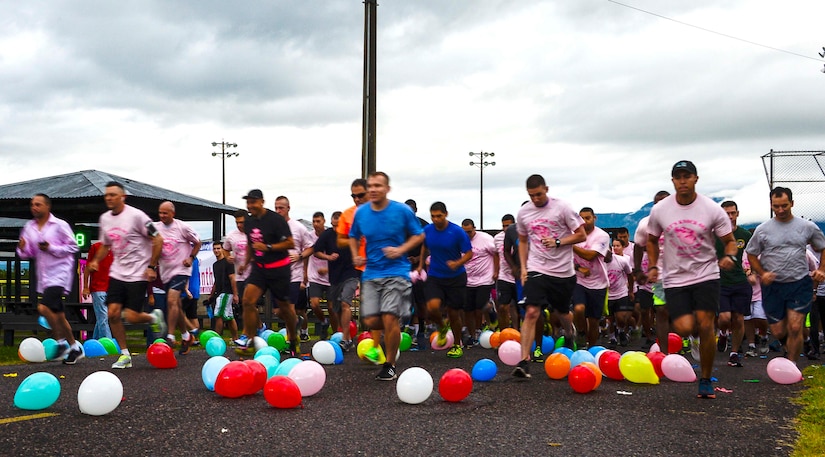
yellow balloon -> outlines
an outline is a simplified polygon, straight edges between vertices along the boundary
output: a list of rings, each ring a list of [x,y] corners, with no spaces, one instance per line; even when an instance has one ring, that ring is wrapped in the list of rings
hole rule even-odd
[[[359,342],[356,348],[356,352],[359,358],[363,360],[365,359],[365,352],[373,347],[373,338],[366,338]]]
[[[659,384],[659,378],[656,374],[652,362],[648,359],[644,353],[636,351],[628,351],[620,357],[619,368],[623,376],[628,380],[634,383],[643,384]]]

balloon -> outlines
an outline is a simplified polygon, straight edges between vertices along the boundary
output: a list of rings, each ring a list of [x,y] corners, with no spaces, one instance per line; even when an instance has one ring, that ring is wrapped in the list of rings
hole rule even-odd
[[[473,384],[471,376],[465,371],[459,368],[453,368],[444,373],[439,382],[439,393],[444,400],[448,402],[459,402],[466,398],[471,393]]]
[[[205,346],[205,350],[210,357],[221,356],[225,354],[227,347],[226,342],[222,338],[218,337],[213,337],[208,340]]]
[[[674,353],[666,355],[661,362],[661,369],[664,376],[671,381],[680,382],[693,382],[697,379],[696,374],[690,362],[682,355]]]
[[[274,333],[269,336],[267,341],[268,345],[275,348],[280,351],[286,350],[287,346],[286,339],[284,335],[280,333]]]
[[[276,333],[278,333],[285,337],[289,334],[288,333],[286,328],[282,328]]]
[[[484,382],[492,380],[497,373],[497,367],[494,361],[490,359],[485,358],[477,361],[473,367],[471,373],[473,380]]]
[[[97,340],[93,339],[89,339],[83,343],[84,353],[85,357],[97,357],[109,355],[103,345]]]
[[[213,330],[206,330],[199,335],[199,340],[201,344],[201,345],[205,347],[209,339],[213,337],[221,337],[218,333]]]
[[[575,392],[582,394],[590,392],[596,388],[596,375],[591,369],[585,366],[577,366],[572,369],[568,375],[568,382]]]
[[[241,361],[232,361],[225,365],[220,371],[215,382],[215,392],[224,397],[231,398],[238,398],[248,394],[254,381],[254,376],[251,368]]]
[[[44,348],[44,352],[46,360],[52,360],[57,358],[58,352],[58,344],[55,340],[51,338],[46,338],[42,343]]]
[[[105,371],[97,371],[87,376],[83,381],[78,389],[77,400],[80,411],[84,414],[95,416],[101,416],[109,413],[116,409],[122,401],[123,395],[123,386],[119,378],[111,372]]]
[[[244,360],[243,362],[248,366],[252,373],[253,379],[249,386],[249,390],[247,391],[247,395],[253,395],[262,390],[268,378],[268,372],[266,366],[256,360]]]
[[[280,363],[276,371],[276,376],[280,375],[281,376],[288,376],[291,370],[298,364],[303,361],[298,358],[288,358]]]
[[[269,404],[274,407],[284,409],[294,408],[300,405],[302,400],[300,389],[294,380],[285,376],[277,375],[270,378],[266,383],[264,387],[264,397]]]
[[[254,359],[260,363],[263,364],[267,371],[267,380],[273,376],[274,376],[280,363],[278,358],[271,355],[265,354],[258,356],[257,353]]]
[[[162,338],[158,338],[154,340],[153,343],[163,344],[167,344],[167,343],[166,339]]]
[[[565,336],[561,336],[556,340],[555,345],[555,349],[558,349],[565,346],[566,337]],[[578,348],[574,340],[573,347],[575,351]]]
[[[32,337],[28,337],[21,341],[18,350],[18,355],[21,360],[29,362],[44,362],[46,359],[44,346],[39,339]]]
[[[364,360],[366,351],[374,346],[372,338],[367,338],[362,340],[357,344],[356,351],[357,354],[360,359]]]
[[[268,346],[268,345],[267,341],[262,338],[258,336],[254,336],[252,342],[254,347],[256,351],[264,348]]]
[[[336,343],[339,343],[343,341],[343,333],[341,332],[334,332],[336,333],[332,334],[329,341]]]
[[[371,336],[370,332],[366,331],[365,331],[357,335],[357,342],[359,343],[365,339],[370,338],[371,338]]]
[[[161,369],[177,368],[177,361],[174,355],[174,351],[167,344],[157,343],[153,343],[147,350],[146,356],[148,361],[153,367]]]
[[[541,349],[544,354],[553,354],[555,347],[555,341],[552,336],[544,335],[542,338],[542,342]]]
[[[570,349],[566,347],[560,347],[556,349],[555,349],[554,353],[560,353],[562,354],[569,359],[573,356],[574,352]]]
[[[653,365],[654,370],[657,376],[660,378],[664,377],[664,374],[662,370],[662,362],[666,355],[660,352],[652,352],[646,354],[647,358],[650,360]]]
[[[399,351],[404,352],[408,351],[411,347],[412,343],[412,338],[410,334],[406,332],[401,332],[401,338],[400,342]]]
[[[648,352],[661,352],[661,349],[658,343],[653,343],[655,344],[652,344]]]
[[[502,342],[498,350],[498,355],[501,361],[507,365],[511,366],[515,366],[522,360],[520,343],[510,340]]]
[[[259,336],[265,341],[268,341],[268,339],[270,335],[275,333],[274,331],[270,329],[266,329],[261,332]]]
[[[358,327],[356,323],[356,322],[351,320],[349,325],[350,329],[350,338],[354,338],[358,333]]]
[[[500,346],[501,342],[500,338],[501,334],[500,331],[495,331],[490,337],[490,344],[493,349],[497,349]]]
[[[36,372],[25,378],[18,388],[14,396],[14,406],[21,409],[30,410],[41,410],[50,407],[56,402],[59,397],[61,389],[59,381],[54,375],[44,372]]]
[[[500,343],[507,341],[513,341],[520,342],[521,336],[519,331],[515,329],[511,328],[506,328],[501,331],[499,339]]]
[[[576,350],[570,358],[571,367],[574,367],[578,365],[583,362],[587,362],[594,363],[595,359],[593,355],[589,352],[585,350]]]
[[[207,389],[211,391],[215,391],[215,382],[222,368],[230,362],[226,357],[220,356],[216,356],[208,359],[204,364],[202,368],[202,380]]]
[[[432,394],[434,383],[432,376],[423,368],[419,367],[413,367],[406,370],[398,377],[396,385],[397,395],[402,402],[410,404],[420,404],[427,400]]]
[[[596,345],[598,346],[595,346],[591,347],[586,351],[588,352],[595,358],[598,353],[606,349],[605,347]]]
[[[106,337],[102,337],[98,339],[98,340],[105,350],[107,355],[114,355],[120,353],[116,346],[114,342],[111,338]]]
[[[258,359],[260,356],[267,355],[271,356],[280,361],[281,356],[279,351],[273,347],[269,346],[256,351],[252,359]]]
[[[483,348],[487,349],[491,349],[492,347],[491,342],[490,344],[490,339],[493,333],[493,332],[489,330],[485,330],[480,334],[479,339],[479,343]]]
[[[593,363],[589,362],[583,362],[579,365],[591,369],[596,377],[596,383],[593,389],[598,388],[602,381],[603,375],[601,371],[598,366]]]
[[[450,348],[455,344],[455,339],[452,330],[448,330],[446,334],[446,343],[441,346],[437,344],[437,339],[439,332],[437,331],[432,333],[430,337],[430,344],[433,350],[442,350]]]
[[[326,365],[335,364],[336,354],[333,345],[334,344],[327,341],[319,341],[312,346],[312,357],[319,363]]]
[[[334,364],[342,364],[344,361],[344,354],[343,350],[339,344],[333,342],[331,344],[336,353],[335,357]]]
[[[545,371],[549,378],[557,380],[565,378],[569,373],[571,364],[569,358],[560,352],[556,352],[547,357],[544,364]]]
[[[609,378],[618,381],[624,380],[619,364],[621,356],[616,350],[607,350],[602,352],[600,356],[598,365],[603,374]]]
[[[776,357],[769,361],[767,367],[767,372],[770,379],[779,384],[792,384],[801,381],[803,378],[801,373],[795,363],[783,357]]]
[[[619,367],[622,374],[626,379],[634,383],[649,384],[659,384],[659,378],[656,374],[651,362],[643,353],[636,351],[628,351],[622,355],[619,361]]]
[[[42,316],[42,315],[38,317],[38,324],[44,328],[50,330],[51,328],[47,320],[44,316]]]
[[[674,333],[668,333],[668,353],[673,354],[679,353],[683,346],[682,338],[678,334]]]
[[[306,397],[311,396],[319,392],[324,386],[326,379],[326,372],[322,365],[315,361],[307,360],[299,363],[292,368],[288,375],[298,386],[302,397]]]

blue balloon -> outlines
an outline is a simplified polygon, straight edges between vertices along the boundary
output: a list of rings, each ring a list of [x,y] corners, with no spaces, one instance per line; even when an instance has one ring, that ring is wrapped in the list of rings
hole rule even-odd
[[[280,363],[280,352],[276,348],[269,346],[257,350],[253,358],[256,360],[260,357],[266,355],[272,356]]]
[[[44,348],[46,360],[52,360],[56,358],[58,354],[58,344],[55,339],[50,338],[46,338],[42,343]]]
[[[223,367],[230,362],[226,357],[220,356],[216,356],[208,359],[204,364],[202,368],[202,379],[207,389],[214,392],[214,386],[219,373]]]
[[[343,340],[343,336],[342,332],[336,332],[330,337],[330,341],[335,343],[339,343]]]
[[[576,366],[582,363],[582,362],[586,362],[595,363],[595,357],[589,352],[585,350],[578,350],[573,353],[571,357],[570,356],[571,369]]]
[[[560,347],[555,350],[554,353],[561,353],[565,355],[569,359],[571,358],[573,354],[572,350],[566,347]]]
[[[114,344],[117,351],[117,354],[120,354],[122,350],[117,341],[118,340],[113,337],[111,339]]]
[[[273,376],[274,376],[280,363],[276,357],[267,354],[261,355],[256,354],[254,359],[262,364],[266,367],[267,371],[267,380]]]
[[[485,358],[477,361],[473,367],[471,372],[471,376],[473,380],[484,382],[492,380],[497,373],[497,366],[493,360]]]
[[[302,360],[298,358],[288,358],[280,363],[276,370],[276,375],[288,376],[289,373],[297,364],[302,362]]]
[[[344,354],[342,349],[340,345],[336,342],[334,342],[330,341],[330,343],[333,347],[335,351],[336,356],[335,357],[334,364],[342,364],[344,361]]]
[[[89,339],[84,342],[83,345],[85,357],[100,357],[108,355],[108,354],[104,346],[97,340],[93,339]]]
[[[47,329],[51,329],[51,328],[48,322],[45,317],[41,315],[41,316],[38,317],[38,321],[39,325]]]
[[[597,346],[599,345],[591,347],[588,350],[589,353],[595,357],[597,354],[603,350],[606,350],[606,348],[602,346]]]
[[[259,336],[265,340],[267,340],[270,335],[276,332],[270,329],[265,329],[267,330],[262,331]]]
[[[553,337],[546,335],[542,337],[542,353],[547,354],[552,354],[555,348],[555,341]]]
[[[14,406],[27,410],[41,410],[50,407],[56,402],[59,397],[61,389],[58,379],[53,374],[42,372],[38,372],[32,374],[25,378],[18,388],[14,396]]]
[[[287,330],[286,328],[282,328],[277,332],[279,333],[286,337],[287,335]]]
[[[225,354],[227,347],[226,342],[222,338],[218,337],[213,337],[208,340],[205,348],[207,353],[210,357],[221,356]]]

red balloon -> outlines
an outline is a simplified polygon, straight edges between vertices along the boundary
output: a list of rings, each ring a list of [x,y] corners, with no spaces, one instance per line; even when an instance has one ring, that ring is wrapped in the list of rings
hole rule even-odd
[[[367,338],[371,338],[371,336],[370,332],[366,331],[365,331],[358,335],[357,339],[358,343]]]
[[[358,327],[355,321],[350,321],[350,338],[354,338],[358,333]]]
[[[621,355],[616,351],[610,350],[606,350],[599,359],[599,367],[604,375],[611,379],[620,381],[624,379],[619,367],[619,362]]]
[[[656,373],[659,378],[663,378],[664,376],[662,369],[662,362],[666,355],[661,352],[653,352],[645,354],[652,363]]]
[[[174,351],[166,343],[153,343],[147,350],[147,360],[153,367],[161,369],[177,368],[177,361],[174,355]]]
[[[215,392],[224,397],[231,398],[238,398],[248,394],[250,392],[254,377],[252,370],[248,365],[241,361],[232,361],[221,369],[215,382]]]
[[[256,360],[245,360],[244,363],[251,369],[253,376],[253,381],[250,385],[250,389],[247,393],[247,395],[253,395],[262,390],[267,380],[267,368],[260,362]]]
[[[302,397],[298,385],[290,378],[286,376],[278,375],[269,379],[264,386],[264,396],[266,401],[271,405],[277,408],[286,409],[294,408],[301,405]]]
[[[572,369],[568,375],[568,382],[575,392],[580,393],[587,393],[592,391],[596,386],[596,375],[591,369],[585,366],[579,365]]]
[[[459,368],[455,368],[447,371],[441,378],[439,382],[439,393],[445,401],[452,402],[459,402],[466,398],[472,391],[472,377],[465,371]]]
[[[681,350],[683,346],[682,339],[678,334],[674,333],[668,333],[668,353],[673,354],[678,354]],[[661,348],[661,342],[660,345]]]

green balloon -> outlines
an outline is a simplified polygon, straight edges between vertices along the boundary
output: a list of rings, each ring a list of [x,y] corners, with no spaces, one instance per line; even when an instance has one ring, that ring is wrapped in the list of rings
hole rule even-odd
[[[565,340],[565,336],[561,336],[556,340],[555,344],[554,349],[557,349],[564,346]],[[573,351],[577,351],[577,345],[575,341],[573,343]]]
[[[202,346],[205,347],[208,341],[213,337],[221,337],[218,333],[213,330],[206,330],[199,335],[199,340]]]
[[[282,334],[278,333],[274,333],[269,336],[267,340],[267,344],[281,351],[286,350],[287,346],[286,338]]]
[[[405,332],[401,332],[401,339],[399,348],[401,352],[404,352],[409,350],[412,344],[412,338],[409,333]]]
[[[158,338],[152,342],[154,343],[152,344],[157,343],[161,343],[166,344],[166,340],[163,338]]]
[[[113,355],[118,353],[117,348],[113,340],[107,337],[103,337],[98,340],[104,348],[108,355]]]

